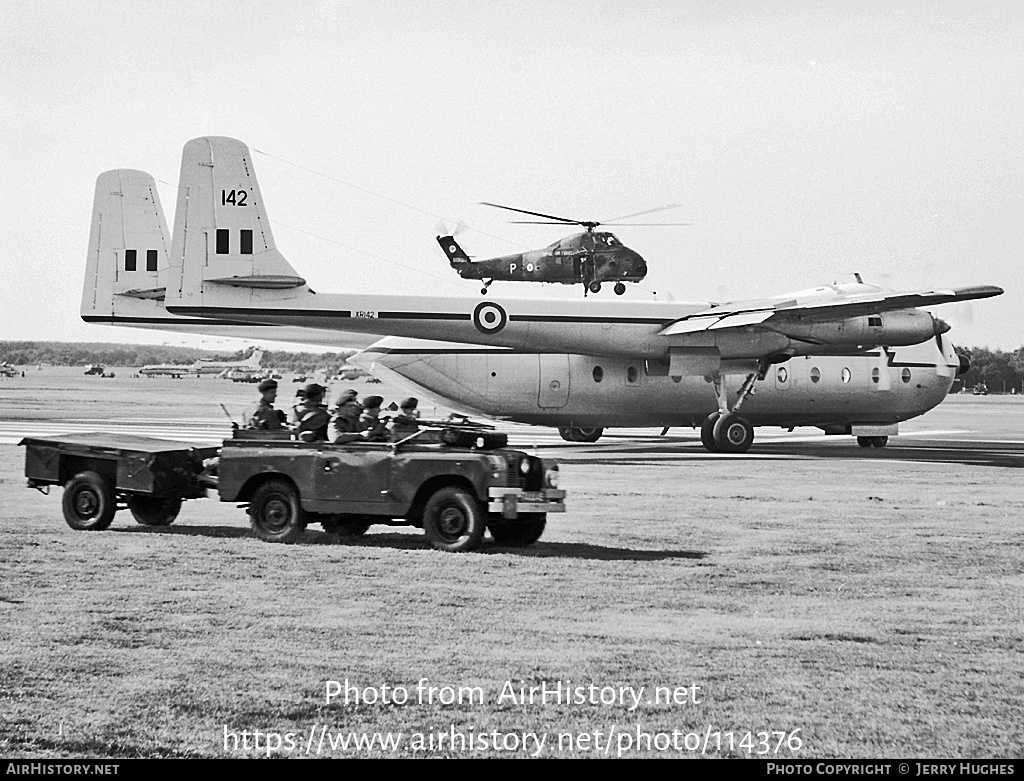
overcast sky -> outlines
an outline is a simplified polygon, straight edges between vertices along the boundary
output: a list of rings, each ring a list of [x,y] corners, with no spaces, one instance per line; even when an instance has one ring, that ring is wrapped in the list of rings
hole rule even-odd
[[[457,279],[434,240],[439,216],[468,226],[458,237],[466,251],[478,258],[546,245],[570,232],[556,227],[507,224],[510,215],[476,204],[487,200],[574,218],[599,220],[675,202],[683,206],[658,218],[693,223],[690,227],[615,228],[618,237],[646,257],[651,273],[626,298],[672,293],[679,300],[770,296],[861,275],[897,289],[994,283],[1008,290],[1002,298],[934,311],[954,323],[954,343],[1014,349],[1024,344],[1024,44],[1024,6],[1019,2],[583,2],[252,2],[52,2],[7,0],[0,5],[0,158],[4,285],[0,286],[0,339],[199,342],[193,339],[82,324],[78,314],[95,178],[101,171],[131,166],[154,174],[171,225],[182,145],[192,137],[226,134],[250,144],[280,250],[322,292],[432,291],[478,297],[478,283]],[[580,289],[495,283],[490,295],[576,296]]]

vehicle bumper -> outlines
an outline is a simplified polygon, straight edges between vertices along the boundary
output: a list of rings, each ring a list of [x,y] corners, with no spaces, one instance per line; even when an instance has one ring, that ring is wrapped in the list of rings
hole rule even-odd
[[[527,491],[523,489],[497,486],[488,488],[488,512],[500,514],[505,518],[515,518],[520,513],[542,513],[565,512],[564,498],[566,494],[565,490],[548,488],[537,491]]]

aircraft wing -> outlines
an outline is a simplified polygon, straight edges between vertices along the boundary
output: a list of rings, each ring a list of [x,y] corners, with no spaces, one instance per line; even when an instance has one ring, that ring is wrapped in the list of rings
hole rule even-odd
[[[940,304],[966,301],[1002,295],[1003,290],[995,286],[977,286],[940,290],[894,292],[868,286],[870,291],[848,293],[842,290],[831,288],[815,291],[810,295],[798,295],[769,302],[765,300],[725,304],[679,318],[666,326],[660,333],[665,336],[762,324],[775,317],[786,318],[797,317],[805,321],[820,322]]]

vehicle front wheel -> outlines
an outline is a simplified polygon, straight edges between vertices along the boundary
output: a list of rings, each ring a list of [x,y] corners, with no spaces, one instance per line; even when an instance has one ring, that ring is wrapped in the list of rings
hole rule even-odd
[[[862,436],[857,436],[857,442],[860,447],[865,448],[871,447],[873,444],[874,437]]]
[[[126,500],[128,508],[137,522],[147,526],[168,526],[176,519],[182,506],[182,499],[178,498],[161,499],[142,495],[129,495]]]
[[[886,446],[888,441],[888,436],[877,436],[872,438],[872,445],[877,448],[882,448]]]
[[[116,511],[116,497],[112,484],[94,471],[85,471],[77,474],[65,484],[62,502],[63,515],[68,525],[73,529],[89,531],[102,531],[109,527]]]
[[[278,543],[293,543],[301,537],[306,525],[305,515],[302,509],[298,492],[292,484],[278,480],[271,480],[260,485],[254,493],[249,510],[253,532],[261,540]]]
[[[423,519],[423,527],[428,539],[436,549],[451,552],[460,552],[472,550],[479,546],[483,538],[486,526],[484,513],[477,499],[465,489],[450,486],[437,490],[425,504]]]
[[[538,541],[544,532],[546,525],[546,513],[524,513],[519,515],[517,519],[503,519],[492,522],[489,526],[490,533],[496,544],[512,547],[525,547]]]

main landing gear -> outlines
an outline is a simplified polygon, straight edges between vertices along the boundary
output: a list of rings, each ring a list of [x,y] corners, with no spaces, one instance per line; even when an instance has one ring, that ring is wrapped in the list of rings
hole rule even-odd
[[[489,286],[493,283],[494,279],[484,280],[484,284],[481,290],[481,294],[486,296]]]
[[[701,442],[709,452],[735,453],[745,453],[750,447],[754,438],[754,426],[737,412],[752,390],[755,382],[764,379],[770,362],[763,360],[759,362],[758,371],[749,375],[741,387],[738,398],[730,410],[727,395],[721,375],[716,375],[713,380],[720,409],[708,417],[701,426]]]

